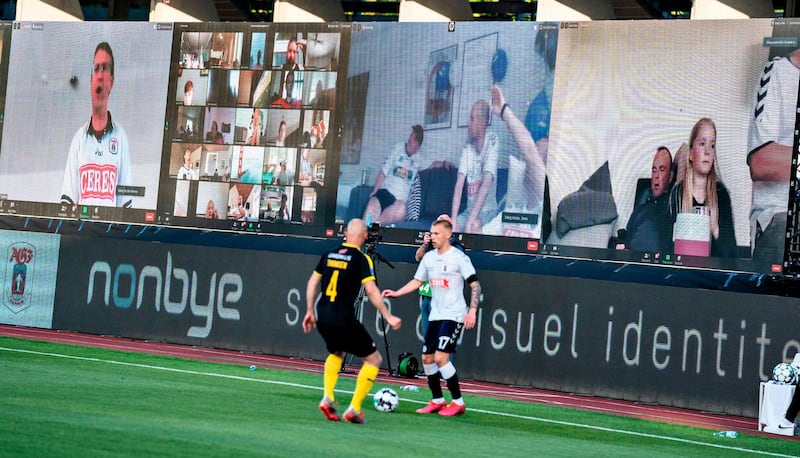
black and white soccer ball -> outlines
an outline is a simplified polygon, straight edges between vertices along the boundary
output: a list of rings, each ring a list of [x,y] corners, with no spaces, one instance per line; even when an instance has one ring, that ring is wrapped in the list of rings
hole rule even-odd
[[[774,367],[772,377],[775,382],[779,384],[788,385],[793,384],[797,384],[798,380],[798,372],[796,368],[792,365],[788,363],[783,362],[778,364]]]
[[[399,397],[393,389],[389,388],[382,388],[376,392],[373,399],[375,409],[382,412],[392,412],[399,406]]]

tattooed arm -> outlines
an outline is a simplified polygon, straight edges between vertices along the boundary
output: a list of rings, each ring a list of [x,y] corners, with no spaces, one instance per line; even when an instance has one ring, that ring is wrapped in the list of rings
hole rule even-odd
[[[464,322],[466,329],[471,329],[476,325],[477,310],[480,302],[481,288],[479,281],[475,278],[469,282],[470,290],[470,299],[469,310]]]

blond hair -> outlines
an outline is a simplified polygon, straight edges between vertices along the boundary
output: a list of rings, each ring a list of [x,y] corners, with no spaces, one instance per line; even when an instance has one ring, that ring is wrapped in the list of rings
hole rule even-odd
[[[676,153],[676,161],[678,165],[678,175],[676,186],[680,186],[682,193],[679,211],[689,213],[693,212],[693,199],[694,180],[693,165],[691,159],[691,147],[697,137],[700,127],[709,126],[714,130],[714,136],[716,141],[717,130],[714,122],[709,118],[705,117],[698,120],[692,128],[689,140],[689,145],[682,144]],[[719,202],[717,190],[717,183],[721,181],[716,152],[714,150],[713,164],[706,181],[706,198],[703,206],[709,209],[710,219],[710,230],[714,239],[719,239]]]

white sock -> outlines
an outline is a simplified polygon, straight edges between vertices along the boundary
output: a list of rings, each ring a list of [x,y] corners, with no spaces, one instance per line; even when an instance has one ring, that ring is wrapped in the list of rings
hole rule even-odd
[[[455,375],[456,371],[455,367],[452,363],[448,361],[445,365],[439,368],[439,370],[441,374],[444,379],[448,379]]]
[[[423,367],[425,375],[428,376],[436,374],[439,370],[438,366],[434,363],[430,364],[423,364]]]

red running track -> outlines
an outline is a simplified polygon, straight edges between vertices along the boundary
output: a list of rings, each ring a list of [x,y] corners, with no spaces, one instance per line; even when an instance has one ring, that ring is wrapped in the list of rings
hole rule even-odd
[[[471,394],[571,408],[656,421],[679,424],[718,430],[731,430],[800,442],[800,438],[769,435],[757,431],[757,420],[752,418],[715,414],[680,408],[640,404],[635,402],[572,394],[533,388],[516,387],[492,383],[461,380],[462,391]],[[0,335],[35,340],[61,343],[198,360],[285,370],[299,371],[322,374],[323,363],[318,361],[192,346],[42,329],[0,325]],[[427,382],[423,379],[403,379],[403,384],[415,384],[427,390]],[[378,378],[387,383],[398,383],[398,379],[392,377],[383,369]],[[355,378],[355,374],[346,373],[342,376]]]

